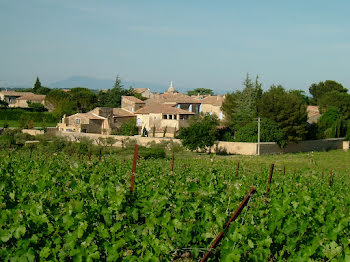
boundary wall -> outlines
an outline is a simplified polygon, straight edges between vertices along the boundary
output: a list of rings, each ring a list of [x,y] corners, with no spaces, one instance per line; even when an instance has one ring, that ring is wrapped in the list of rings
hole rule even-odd
[[[292,153],[316,151],[325,151],[337,149],[349,150],[349,141],[346,141],[342,138],[334,138],[332,139],[314,140],[302,141],[287,144],[286,147],[282,148],[275,142],[266,142],[260,143],[260,154],[263,155],[275,154]],[[166,138],[159,138],[135,136],[128,136],[106,135],[86,133],[80,133],[57,131],[55,135],[66,137],[73,141],[77,141],[81,137],[87,137],[93,140],[96,145],[99,137],[107,138],[110,137],[114,138],[117,142],[112,145],[120,148],[128,140],[135,140],[139,145],[144,146],[151,142],[160,143],[163,141],[172,141],[181,144],[180,139]],[[258,152],[258,143],[238,142],[229,142],[219,141],[211,148],[212,152],[224,154],[256,155]]]

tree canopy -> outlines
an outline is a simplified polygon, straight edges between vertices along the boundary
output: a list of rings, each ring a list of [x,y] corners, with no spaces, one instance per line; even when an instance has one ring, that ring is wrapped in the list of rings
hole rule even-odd
[[[343,85],[335,81],[331,80],[327,80],[324,82],[319,82],[318,84],[314,83],[310,86],[309,91],[312,96],[311,100],[310,98],[310,103],[314,105],[318,105],[319,104],[319,100],[330,92],[334,91],[340,93],[347,93],[348,91],[347,89],[343,87]]]
[[[261,118],[260,139],[261,142],[277,142],[279,145],[284,146],[286,142],[286,135],[275,122],[270,119],[264,118],[262,120]],[[236,132],[235,137],[235,141],[244,142],[258,142],[258,121],[253,121],[242,127]]]
[[[218,118],[214,115],[204,114],[200,114],[195,116],[191,119],[188,127],[186,128],[180,128],[179,132],[179,136],[184,146],[191,150],[196,150],[200,149],[204,150],[208,147],[213,146],[217,138],[217,131],[216,127],[219,123]]]
[[[200,95],[214,95],[214,94],[213,90],[204,88],[197,88],[193,90],[187,91],[187,95],[191,96],[195,95],[195,96],[199,94]]]
[[[307,127],[306,125],[307,117],[306,105],[304,101],[302,96],[297,92],[291,91],[287,91],[280,85],[276,86],[272,85],[269,90],[263,93],[260,100],[259,99],[258,108],[259,116],[263,118],[267,118],[272,120],[277,123],[277,124],[286,135],[289,142],[290,141],[295,141],[304,139],[306,137]]]
[[[227,94],[221,108],[224,114],[225,114],[225,118],[229,125],[233,127],[235,131],[241,126],[246,124],[258,115],[257,108],[257,103],[261,96],[262,92],[262,85],[259,80],[257,75],[254,82],[250,77],[248,73],[243,83],[244,87],[243,91],[237,91],[230,94]]]
[[[128,89],[124,89],[120,78],[117,75],[114,85],[112,89],[104,90],[99,91],[98,96],[97,94],[98,100],[98,106],[105,107],[120,107],[121,105],[121,97],[124,96],[134,96],[140,99],[144,99],[143,98],[140,94],[136,94],[132,88],[131,87]]]

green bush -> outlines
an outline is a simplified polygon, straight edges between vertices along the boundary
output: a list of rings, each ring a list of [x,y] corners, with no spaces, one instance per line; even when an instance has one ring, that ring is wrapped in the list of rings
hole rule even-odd
[[[158,148],[160,147],[154,148],[150,148],[140,147],[139,150],[139,156],[140,156],[145,159],[149,159],[154,158],[154,159],[165,158],[166,156],[166,154],[164,148]]]
[[[282,130],[278,126],[275,122],[269,119],[261,119],[260,134],[260,142],[276,142],[282,147],[284,147],[286,143],[286,136]],[[254,122],[249,123],[238,130],[235,135],[235,141],[242,142],[258,142],[258,124],[255,120]]]
[[[4,120],[6,119],[9,121],[17,121],[21,118],[26,119],[31,119],[35,122],[43,122],[45,118],[45,121],[51,123],[55,123],[59,121],[59,118],[55,117],[52,113],[48,112],[31,112],[26,110],[14,108],[9,108],[7,109],[0,109],[0,120]]]

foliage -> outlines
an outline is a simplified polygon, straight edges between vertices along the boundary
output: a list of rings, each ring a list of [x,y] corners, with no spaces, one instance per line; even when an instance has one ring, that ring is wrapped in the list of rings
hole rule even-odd
[[[37,77],[35,83],[33,87],[33,92],[36,93],[38,89],[39,90],[41,87],[41,83],[39,79],[39,77]]]
[[[286,136],[282,130],[278,126],[275,122],[269,119],[261,119],[260,130],[260,142],[276,142],[283,147],[285,146],[286,142]],[[258,124],[256,120],[240,128],[235,134],[235,140],[241,142],[258,142]]]
[[[7,102],[0,99],[0,108],[7,108],[8,107],[8,103]]]
[[[30,101],[27,101],[28,107],[32,108],[36,111],[44,111],[45,109],[44,105],[40,103],[34,103]]]
[[[334,107],[338,109],[341,113],[345,119],[350,119],[350,94],[342,92],[333,91],[326,93],[328,94],[319,98],[318,103],[322,111],[324,111],[331,107]]]
[[[112,89],[104,90],[99,91],[98,95],[98,106],[103,107],[120,107],[121,105],[121,97],[124,96],[135,96],[139,98],[139,99],[143,99],[140,94],[136,94],[132,88],[131,87],[128,89],[124,89],[120,79],[118,75],[115,81],[114,86]]]
[[[58,120],[52,113],[48,112],[32,112],[21,109],[15,108],[9,108],[7,109],[0,109],[0,119],[2,120],[6,119],[9,121],[16,120],[14,121],[19,121],[20,118],[30,120],[28,119],[32,119],[36,122],[42,122],[45,118],[47,122],[52,123],[58,122]]]
[[[68,92],[65,92],[61,90],[55,89],[50,91],[50,93],[46,96],[45,101],[49,104],[54,108],[53,113],[57,118],[61,118],[64,114],[71,115],[77,112],[76,103],[72,99]]]
[[[76,110],[79,112],[86,112],[91,110],[95,108],[98,102],[97,95],[93,92],[87,88],[80,87],[76,87],[71,89],[68,93],[71,97],[71,100],[76,102]]]
[[[132,119],[127,122],[121,124],[120,132],[117,133],[120,135],[131,136],[138,135],[138,127],[136,125],[136,119]]]
[[[181,139],[183,146],[184,146],[191,150],[197,150],[199,149],[204,150],[208,147],[212,147],[217,139],[217,130],[216,128],[219,123],[219,121],[216,115],[200,114],[193,117],[189,121],[190,125],[186,128],[180,128],[179,133],[179,138]]]
[[[224,114],[225,114],[225,118],[229,125],[235,130],[236,130],[243,125],[250,122],[254,118],[258,115],[257,108],[257,104],[261,96],[262,92],[262,85],[259,81],[258,76],[256,76],[255,82],[250,78],[248,73],[243,83],[244,87],[243,91],[237,91],[230,94],[227,94],[221,108]]]
[[[318,133],[317,137],[320,139],[329,138],[344,137],[346,133],[346,122],[343,117],[342,113],[338,109],[334,107],[329,107],[331,108],[327,109],[317,122],[317,127]]]
[[[201,95],[214,95],[214,94],[213,90],[204,88],[196,88],[196,89],[188,91],[187,90],[187,95],[192,96],[197,96],[198,94]]]
[[[59,261],[72,260],[91,261],[95,260],[114,261],[174,261],[174,256],[187,254],[191,260],[198,261],[204,254],[199,251],[208,248],[253,184],[258,191],[250,199],[249,205],[223,235],[220,247],[214,250],[213,261],[349,261],[349,219],[350,198],[347,153],[341,150],[328,153],[311,153],[298,155],[274,156],[256,158],[250,157],[237,157],[241,166],[238,178],[232,175],[234,169],[232,159],[222,158],[211,159],[205,158],[185,159],[175,158],[174,174],[170,175],[170,159],[140,159],[137,166],[134,194],[129,193],[132,159],[123,160],[117,153],[102,161],[86,161],[63,153],[51,154],[34,151],[32,159],[28,150],[14,151],[9,159],[7,150],[0,151],[0,204],[1,208],[0,225],[0,261],[31,261],[44,260]],[[266,182],[271,162],[276,163],[268,200],[265,205]],[[322,179],[322,173],[332,169],[335,175],[332,186],[328,186],[328,179]],[[282,171],[286,166],[286,176]]]
[[[153,158],[154,159],[165,158],[166,156],[166,154],[164,148],[157,147],[151,148],[153,147],[148,148],[144,147],[140,147],[139,150],[139,155],[145,159],[149,159]]]
[[[307,116],[306,105],[303,101],[303,98],[297,92],[291,91],[287,91],[280,85],[276,86],[272,85],[269,90],[263,93],[261,98],[258,104],[258,108],[260,117],[265,118],[271,119],[272,121],[276,122],[280,129],[284,132],[286,136],[288,141],[296,141],[305,139],[307,130],[307,124],[306,126]]]
[[[331,80],[327,80],[324,82],[319,82],[318,84],[314,83],[310,86],[309,91],[312,96],[310,100],[311,104],[315,105],[319,105],[319,100],[323,97],[328,96],[328,93],[331,92],[343,93],[347,93],[347,89],[343,87],[343,85],[335,81]]]

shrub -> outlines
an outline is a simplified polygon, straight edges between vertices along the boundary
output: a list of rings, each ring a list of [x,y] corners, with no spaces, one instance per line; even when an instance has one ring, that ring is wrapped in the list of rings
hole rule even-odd
[[[154,148],[150,148],[140,147],[139,150],[139,155],[145,159],[149,159],[154,158],[154,159],[165,158],[166,156],[166,154],[164,148],[158,148],[160,147]]]

